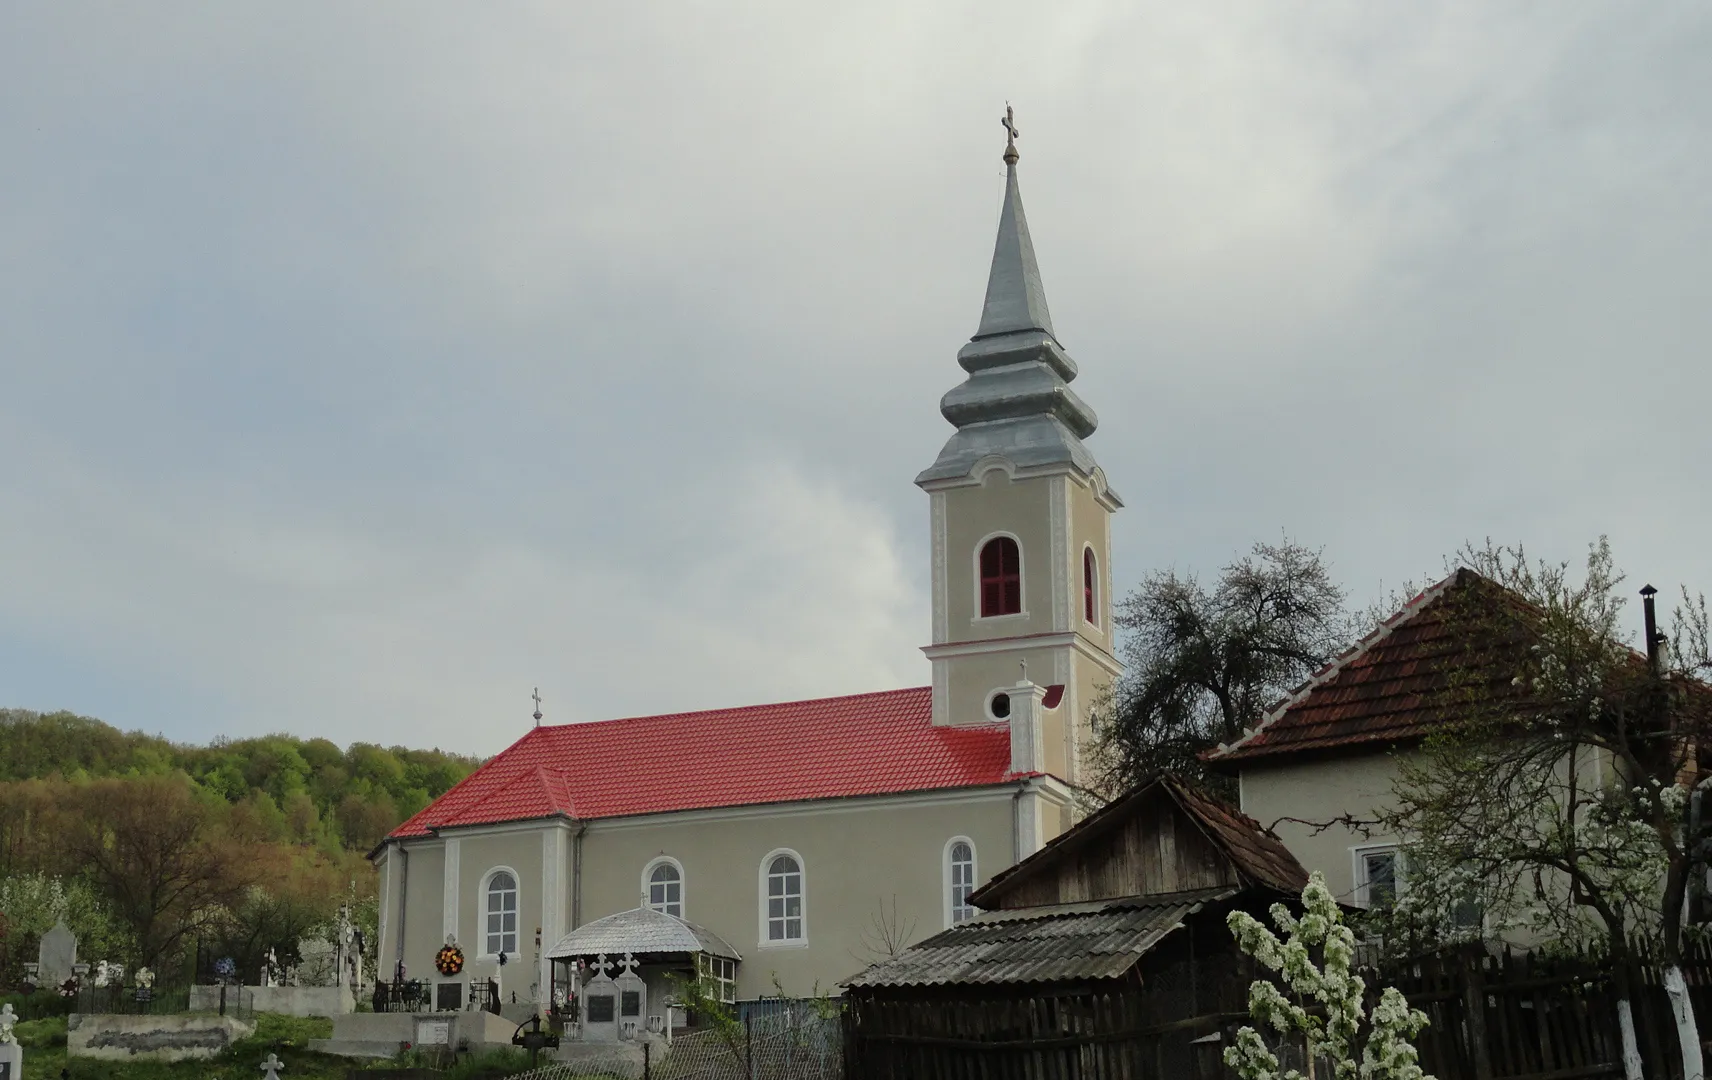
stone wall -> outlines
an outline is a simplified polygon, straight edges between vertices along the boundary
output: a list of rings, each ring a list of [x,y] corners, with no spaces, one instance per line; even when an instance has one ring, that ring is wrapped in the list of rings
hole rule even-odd
[[[232,1008],[241,995],[249,1002],[255,1012],[267,1012],[302,1017],[322,1017],[333,1018],[354,1012],[354,1000],[348,987],[326,986],[277,986],[273,987],[227,987],[228,1010]],[[218,1012],[221,988],[216,985],[192,986],[189,1006],[192,1011]]]
[[[73,1014],[68,1021],[68,1056],[113,1060],[150,1060],[171,1061],[208,1058],[218,1055],[234,1042],[254,1033],[254,1025],[229,1017],[187,1014],[157,1015]]]

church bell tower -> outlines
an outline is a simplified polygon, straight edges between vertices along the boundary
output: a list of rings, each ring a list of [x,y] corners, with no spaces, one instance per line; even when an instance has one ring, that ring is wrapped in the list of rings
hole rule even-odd
[[[1079,369],[1056,338],[1019,191],[1014,123],[1007,107],[1006,186],[980,326],[956,357],[968,378],[941,399],[941,413],[957,430],[916,482],[931,498],[933,634],[924,651],[932,663],[934,724],[967,725],[1008,721],[1018,681],[1037,684],[1044,770],[1073,784],[1086,783],[1080,758],[1089,738],[1089,711],[1098,695],[1119,676],[1111,621],[1110,518],[1122,504],[1084,443],[1096,428],[1095,412],[1068,387]]]

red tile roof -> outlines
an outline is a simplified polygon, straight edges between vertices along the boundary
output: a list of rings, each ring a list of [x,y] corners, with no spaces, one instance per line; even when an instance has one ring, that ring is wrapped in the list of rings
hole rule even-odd
[[[1204,755],[1211,765],[1291,753],[1394,744],[1420,739],[1457,716],[1477,681],[1489,693],[1504,696],[1522,664],[1514,639],[1498,642],[1489,635],[1472,635],[1469,627],[1498,625],[1489,616],[1513,616],[1519,626],[1532,612],[1520,597],[1470,570],[1462,569],[1413,598],[1359,643],[1329,663],[1268,714],[1247,736]]]
[[[1011,780],[1008,726],[936,727],[931,722],[931,688],[924,687],[825,699],[535,728],[392,832],[388,839],[427,835],[435,829],[557,816],[590,819],[694,809],[989,785]]]

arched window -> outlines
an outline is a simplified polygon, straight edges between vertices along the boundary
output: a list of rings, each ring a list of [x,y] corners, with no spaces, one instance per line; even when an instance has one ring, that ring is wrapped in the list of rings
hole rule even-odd
[[[1097,567],[1093,549],[1089,547],[1084,549],[1083,568],[1083,593],[1085,622],[1097,625],[1096,583],[1097,579]]]
[[[800,944],[806,940],[804,912],[804,877],[801,860],[794,852],[783,851],[770,854],[763,864],[764,905],[763,912],[763,944]]]
[[[683,918],[683,872],[675,860],[662,858],[654,861],[645,872],[646,905],[653,910],[679,918]]]
[[[518,890],[517,879],[511,871],[502,869],[490,872],[485,889],[485,918],[484,955],[494,956],[502,952],[514,957],[518,951]]]
[[[1007,536],[998,536],[990,540],[982,547],[979,557],[980,589],[980,610],[982,618],[1019,613],[1022,609],[1021,588],[1020,549],[1015,539]]]
[[[976,873],[975,853],[972,841],[962,837],[955,837],[946,845],[945,870],[947,912],[947,924],[951,925],[973,917],[977,912],[969,901],[969,897],[975,889]]]

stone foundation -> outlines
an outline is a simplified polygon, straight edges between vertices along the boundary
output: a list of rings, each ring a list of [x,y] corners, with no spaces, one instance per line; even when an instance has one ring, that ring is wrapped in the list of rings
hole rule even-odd
[[[354,1012],[355,1004],[349,987],[255,986],[253,987],[227,987],[228,1009],[232,1008],[239,996],[247,998],[255,1012],[265,1012],[302,1017],[321,1017],[334,1018]],[[191,988],[190,1009],[194,1011],[218,1012],[221,987],[214,985],[199,985]]]
[[[322,1053],[355,1058],[388,1058],[396,1054],[407,1044],[430,1047],[421,1040],[430,1030],[439,1035],[438,1024],[444,1024],[445,1046],[454,1047],[463,1039],[475,1047],[509,1045],[518,1025],[499,1016],[480,1011],[463,1012],[403,1013],[353,1013],[335,1018],[333,1036],[326,1040],[310,1040],[309,1049]],[[437,1026],[425,1029],[424,1024]]]
[[[69,1057],[85,1057],[106,1060],[147,1060],[170,1061],[210,1058],[227,1049],[232,1043],[254,1033],[254,1025],[229,1017],[187,1014],[167,1015],[72,1014],[68,1020],[67,1051]]]

